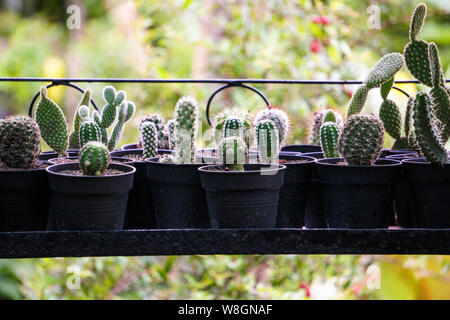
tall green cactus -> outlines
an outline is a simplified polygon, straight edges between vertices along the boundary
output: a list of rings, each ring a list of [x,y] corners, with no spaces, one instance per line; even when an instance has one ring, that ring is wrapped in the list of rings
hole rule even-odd
[[[126,121],[127,122],[131,119],[135,112],[136,108],[134,103],[130,101],[123,101],[119,108],[118,117],[116,124],[108,140],[108,150],[112,151],[115,150],[122,136]]]
[[[80,101],[76,109],[75,108],[75,113],[73,119],[72,132],[69,137],[69,148],[74,149],[78,149],[80,148],[79,141],[79,132],[82,121],[82,120],[79,115],[79,108],[82,106],[87,106],[89,109],[91,97],[91,91],[88,87],[84,92]]]
[[[59,106],[52,100],[48,96],[47,88],[43,85],[40,90],[40,99],[37,105],[35,115],[35,119],[39,126],[43,140],[47,143],[47,145],[55,151],[60,156],[67,156],[68,142],[68,127],[66,119],[63,112]]]
[[[290,128],[289,119],[287,115],[283,110],[273,107],[269,109],[263,109],[258,112],[254,119],[254,123],[257,123],[263,120],[267,119],[273,121],[277,127],[278,131],[279,142],[280,146],[285,140],[289,132]]]
[[[148,121],[144,122],[140,125],[140,135],[142,140],[143,152],[144,158],[152,158],[158,156],[158,131],[156,125],[152,122]]]
[[[265,119],[258,122],[255,127],[255,133],[260,160],[263,163],[276,163],[278,158],[279,148],[279,144],[278,129],[276,125],[273,121],[268,119]]]
[[[239,137],[233,136],[231,137],[223,138],[219,144],[218,149],[218,154],[220,163],[226,166],[232,171],[244,171],[244,165],[248,156],[248,151],[247,146],[244,140]]]
[[[325,158],[335,158],[339,157],[338,145],[338,141],[340,132],[339,128],[335,122],[324,122],[320,129],[320,135],[321,147],[324,154]]]
[[[382,123],[379,119],[372,115],[354,115],[347,119],[338,141],[338,148],[340,153],[349,165],[371,165],[378,159],[382,149],[384,140],[384,128]]]
[[[167,127],[169,142],[169,149],[172,150],[175,148],[175,127],[176,123],[175,119],[169,119],[167,123]]]
[[[82,171],[84,175],[94,175],[99,176],[103,174],[108,167],[111,160],[109,152],[106,146],[99,142],[90,142],[83,146],[79,153],[79,164]]]
[[[314,145],[320,145],[321,141],[320,133],[320,129],[323,123],[328,122],[335,122],[340,131],[343,125],[343,119],[341,115],[335,111],[330,109],[323,109],[318,112],[314,113],[314,114],[309,133],[308,143]]]
[[[35,120],[29,117],[18,116],[0,120],[0,162],[11,168],[30,168],[37,162],[40,152],[40,139],[41,137],[39,127]]]
[[[196,143],[198,131],[198,111],[199,107],[197,102],[193,97],[185,96],[178,100],[175,109],[176,120],[175,131],[176,142],[175,145],[175,153],[180,163],[186,164],[195,162]]]
[[[244,138],[244,126],[243,121],[239,118],[229,118],[225,120],[223,130],[223,136],[224,138],[234,136]]]

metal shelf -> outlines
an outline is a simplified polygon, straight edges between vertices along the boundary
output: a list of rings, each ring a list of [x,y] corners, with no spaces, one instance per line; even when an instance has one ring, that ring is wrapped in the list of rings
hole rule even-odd
[[[97,256],[190,255],[233,254],[429,254],[446,255],[450,254],[450,229],[378,229],[374,230],[322,229],[189,229],[187,230],[132,230],[116,231],[14,232],[0,233],[0,258],[78,257]]]

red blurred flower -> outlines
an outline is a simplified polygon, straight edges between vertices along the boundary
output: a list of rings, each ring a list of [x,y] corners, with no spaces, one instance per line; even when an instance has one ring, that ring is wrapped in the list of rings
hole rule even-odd
[[[302,288],[305,292],[307,298],[310,298],[311,296],[311,295],[308,283],[304,282],[301,282],[300,287],[301,290]]]
[[[318,24],[327,25],[331,23],[331,19],[327,16],[322,16],[314,15],[312,19],[312,22],[316,24]]]
[[[327,16],[321,16],[321,21],[323,25],[327,25],[331,23],[331,19]]]
[[[320,43],[318,39],[315,39],[311,42],[310,47],[311,52],[316,53],[320,51],[321,44]]]

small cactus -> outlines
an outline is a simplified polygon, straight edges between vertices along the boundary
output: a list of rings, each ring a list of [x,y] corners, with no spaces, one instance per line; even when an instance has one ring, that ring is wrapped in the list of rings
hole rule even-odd
[[[81,106],[85,106],[89,107],[91,98],[91,91],[90,89],[86,89],[82,96],[82,97],[75,111],[72,128],[72,132],[69,137],[69,148],[74,149],[78,149],[80,148],[79,139],[79,132],[82,121],[82,119],[79,114],[79,110]]]
[[[0,120],[0,162],[2,162],[9,167],[14,168],[30,168],[37,162],[40,151],[40,130],[36,121],[28,117],[18,116]]]
[[[40,101],[38,102],[35,114],[35,119],[39,126],[43,140],[47,143],[47,145],[62,157],[67,156],[68,142],[68,127],[66,119],[62,110],[56,103],[47,96],[47,88],[43,85],[40,90]]]
[[[175,148],[175,123],[176,125],[175,119],[169,119],[167,123],[167,127],[169,143],[169,149],[172,150]]]
[[[158,134],[158,148],[163,149],[169,149],[169,141],[167,129],[163,119],[159,114],[155,113],[151,114],[149,114],[143,117],[140,122],[140,126],[145,122],[152,122],[155,124]],[[142,140],[140,136],[139,141],[139,145],[143,146],[142,145]]]
[[[188,96],[186,96],[179,99],[175,108],[176,121],[175,130],[175,152],[176,156],[181,163],[195,163],[195,157],[196,143],[198,131],[197,127],[198,125],[198,112],[199,106],[195,99]]]
[[[335,122],[324,122],[320,129],[321,147],[324,154],[325,158],[338,158],[339,156],[338,146],[338,142],[340,130]]]
[[[273,163],[277,162],[279,149],[279,144],[278,131],[277,127],[274,122],[268,119],[266,119],[258,122],[255,127],[255,133],[260,160],[263,163]]]
[[[122,136],[125,125],[125,123],[129,121],[135,113],[136,107],[134,103],[130,101],[125,101],[120,105],[118,115],[118,119],[111,134],[107,145],[109,150],[111,151],[115,150]]]
[[[372,165],[378,159],[381,152],[384,140],[384,128],[382,122],[373,115],[353,115],[346,121],[339,138],[338,145],[339,151],[349,165]]]
[[[223,138],[234,136],[241,137],[239,138],[244,138],[244,125],[242,120],[238,118],[229,118],[225,120],[223,130]]]
[[[94,121],[89,118],[89,108],[86,106],[80,106],[79,111],[79,116],[82,122],[79,128],[79,133],[76,135],[79,137],[79,141],[78,146],[83,147],[87,143],[91,141],[95,141],[102,142],[102,135],[101,130],[98,124]]]
[[[223,128],[226,120],[230,118],[237,118],[241,120],[243,124],[244,128],[244,133],[245,141],[248,148],[252,141],[252,135],[253,133],[251,129],[253,125],[250,113],[243,112],[235,108],[231,109],[227,109],[222,112],[218,114],[214,122],[214,139],[217,145],[219,144],[223,137]]]
[[[342,116],[338,113],[330,109],[325,109],[315,113],[314,114],[309,134],[308,143],[314,145],[320,145],[320,129],[323,123],[331,121],[335,122],[339,129],[341,129],[343,125],[343,121]]]
[[[103,174],[108,167],[111,160],[109,152],[106,146],[99,142],[90,142],[83,146],[79,153],[79,164],[84,176],[85,175],[92,175],[99,176]]]
[[[103,97],[106,103],[102,110],[101,114],[100,127],[106,129],[110,127],[114,122],[116,118],[117,114],[117,110],[120,105],[126,100],[126,93],[123,91],[116,92],[115,88],[111,86],[106,86],[103,91]]]
[[[233,136],[231,137],[223,138],[218,147],[218,154],[220,163],[221,163],[227,167],[232,171],[244,171],[244,165],[248,155],[248,149],[246,144],[244,140],[239,137]]]
[[[254,123],[257,123],[263,120],[267,119],[273,121],[277,127],[278,131],[279,139],[280,146],[285,140],[289,132],[290,127],[289,120],[288,116],[283,110],[272,107],[273,108],[260,110],[257,114],[254,119]]]
[[[142,123],[140,127],[140,133],[142,141],[144,158],[152,158],[157,156],[158,152],[158,131],[155,124],[151,121],[147,121]]]

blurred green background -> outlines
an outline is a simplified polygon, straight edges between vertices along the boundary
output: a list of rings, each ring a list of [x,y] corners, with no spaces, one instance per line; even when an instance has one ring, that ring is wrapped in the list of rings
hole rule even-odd
[[[176,0],[162,1],[74,0],[70,1],[0,0],[0,77],[83,77],[210,78],[323,79],[363,79],[366,72],[382,55],[393,51],[402,52],[407,41],[410,16],[418,0],[331,0],[327,1],[299,0]],[[231,298],[250,299],[318,299],[322,298],[355,299],[450,299],[450,256],[283,256],[220,256],[52,259],[0,260],[0,299],[175,299]],[[309,122],[314,111],[327,107],[343,112],[356,86],[268,85],[254,85],[267,96],[270,102],[288,112],[293,128],[286,143],[305,143]],[[134,119],[127,127],[121,144],[136,142],[139,118],[148,112],[158,112],[167,119],[172,117],[174,104],[180,96],[190,94],[198,100],[203,111],[208,97],[218,85],[192,84],[115,84],[115,88],[126,90],[128,99],[136,103],[138,110]],[[428,6],[428,18],[420,37],[438,44],[446,76],[450,78],[450,2],[446,0],[424,1]],[[26,114],[30,101],[43,83],[26,83],[0,83],[0,118],[13,114]],[[236,88],[221,92],[212,103],[212,116],[224,108],[236,107],[253,112],[264,107],[259,97],[249,91]],[[50,96],[64,109],[69,121],[80,97],[79,93],[70,88],[56,87],[50,90]],[[77,5],[81,10],[81,28],[71,30],[66,26],[70,14],[65,11],[69,5]],[[365,111],[376,113],[382,99],[376,89],[371,91]],[[92,87],[94,100],[102,107],[101,90],[105,84],[83,84],[82,88]],[[407,99],[394,91],[389,96],[404,110]],[[373,270],[380,271],[380,289],[366,284],[373,281]],[[412,95],[419,89],[414,85],[398,85]],[[395,79],[408,79],[412,76],[404,68]],[[386,148],[393,142],[386,135]],[[209,128],[203,115],[203,130]],[[79,289],[72,286],[80,279]]]

